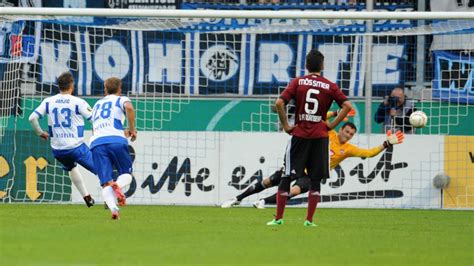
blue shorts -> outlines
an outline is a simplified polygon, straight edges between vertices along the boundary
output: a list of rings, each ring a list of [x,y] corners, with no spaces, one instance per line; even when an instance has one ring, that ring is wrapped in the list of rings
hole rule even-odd
[[[79,164],[85,168],[92,173],[96,175],[96,169],[94,165],[92,154],[87,145],[83,143],[79,146],[75,148],[67,150],[57,150],[53,149],[52,151],[55,158],[62,164],[65,171],[70,171]]]
[[[113,179],[113,167],[117,168],[118,175],[127,174],[125,173],[132,174],[132,160],[128,149],[128,145],[121,143],[108,143],[96,146],[92,149],[92,153],[93,161],[97,170],[97,174],[99,177],[101,185],[105,184]]]

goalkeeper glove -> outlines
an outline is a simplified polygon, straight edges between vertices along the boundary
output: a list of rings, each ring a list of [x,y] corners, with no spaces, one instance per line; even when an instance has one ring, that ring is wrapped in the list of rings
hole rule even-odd
[[[354,117],[356,113],[355,109],[354,108],[350,108],[352,109],[348,112],[347,117]]]
[[[345,122],[347,122],[349,117],[354,117],[356,113],[355,109],[353,108],[352,108],[347,115],[343,120]],[[338,110],[330,112],[329,111],[327,117],[335,117],[339,114],[342,109],[338,109]]]
[[[355,109],[353,108],[352,108],[347,115],[343,120],[345,122],[347,122],[349,119],[349,117],[354,117],[356,113]]]
[[[388,130],[387,133],[387,138],[385,142],[384,140],[383,146],[386,148],[390,146],[402,143],[404,139],[404,133],[401,131],[399,130],[394,134],[393,135],[391,130]]]

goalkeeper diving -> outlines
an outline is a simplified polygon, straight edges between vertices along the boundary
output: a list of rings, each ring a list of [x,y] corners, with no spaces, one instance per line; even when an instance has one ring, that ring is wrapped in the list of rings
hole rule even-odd
[[[386,140],[381,145],[368,149],[364,149],[350,143],[357,130],[356,126],[351,122],[345,122],[338,132],[332,129],[329,133],[330,153],[330,170],[335,169],[344,159],[351,157],[355,157],[370,158],[376,156],[389,147],[403,142],[404,136],[403,132],[397,131],[394,135],[389,129]],[[280,182],[284,168],[282,168],[274,173],[269,177],[263,179],[262,181],[252,185],[243,192],[234,198],[226,201],[220,206],[223,208],[229,208],[240,204],[243,199],[249,196],[260,192],[270,187],[277,186]],[[296,196],[309,190],[310,182],[309,177],[298,177],[290,191],[289,198]],[[276,204],[276,195],[271,196],[254,202],[253,206],[260,209],[264,208],[265,204]],[[331,111],[327,113],[327,118],[333,117],[337,115],[337,111]],[[353,108],[347,116],[354,116],[355,112]]]

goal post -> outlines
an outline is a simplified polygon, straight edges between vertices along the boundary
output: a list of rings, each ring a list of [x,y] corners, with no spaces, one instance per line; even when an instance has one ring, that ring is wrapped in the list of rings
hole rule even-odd
[[[5,202],[83,202],[67,175],[53,157],[48,144],[35,136],[28,122],[28,116],[43,99],[58,92],[56,79],[63,71],[71,71],[75,80],[75,94],[92,105],[102,96],[104,79],[114,76],[123,79],[124,94],[132,99],[137,114],[138,140],[130,145],[134,166],[134,179],[127,192],[130,204],[218,205],[281,168],[287,136],[281,132],[273,106],[275,100],[290,80],[305,73],[305,55],[312,49],[319,49],[325,56],[324,76],[335,82],[354,103],[357,115],[351,119],[359,130],[351,143],[364,148],[380,145],[385,137],[382,126],[373,120],[374,113],[393,88],[401,87],[407,96],[406,104],[425,112],[429,118],[428,125],[406,136],[406,143],[391,148],[372,158],[352,158],[345,160],[322,187],[323,206],[332,207],[409,208],[474,208],[472,159],[474,150],[474,12],[385,12],[194,10],[153,10],[22,8],[1,8],[0,15],[2,30],[0,48],[0,162],[0,198]],[[82,168],[89,189],[99,200],[101,196],[97,178]],[[434,176],[451,178],[449,185],[441,189],[433,185]],[[274,188],[246,199],[242,204],[249,206],[252,201],[273,194]],[[305,204],[306,194],[291,200],[296,205]],[[91,134],[90,125],[86,125],[86,143]],[[371,30],[367,29],[367,20],[374,21]],[[417,72],[421,57],[424,70]],[[420,76],[424,89],[418,90]],[[421,35],[424,41],[421,47],[418,39]],[[43,118],[42,127],[47,128]]]
[[[288,11],[280,10],[276,11],[258,10],[184,10],[162,9],[111,9],[89,8],[27,8],[3,7],[0,13],[0,15],[25,16],[51,16],[55,17],[62,16],[86,16],[107,17],[123,17],[128,18],[132,17],[151,18],[182,18],[186,19],[195,18],[207,19],[212,18],[232,18],[236,19],[240,18],[249,19],[351,19],[374,20],[400,20],[404,19],[419,20],[465,20],[474,19],[472,12],[443,12],[423,11],[401,12],[387,12],[347,11],[343,12],[337,11],[322,11],[294,10]]]

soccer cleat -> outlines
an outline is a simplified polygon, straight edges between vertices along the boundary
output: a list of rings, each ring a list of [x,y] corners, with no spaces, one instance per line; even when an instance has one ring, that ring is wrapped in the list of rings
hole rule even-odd
[[[88,208],[89,206],[89,208],[95,204],[95,202],[93,198],[92,199],[91,195],[88,195],[84,197],[83,198],[87,206]]]
[[[307,227],[316,227],[318,226],[314,223],[310,221],[306,220],[304,223],[304,226]]]
[[[221,208],[231,208],[229,207],[240,205],[240,201],[239,201],[235,198],[228,200],[224,202],[221,206]]]
[[[253,202],[252,206],[253,204],[253,208],[254,207],[258,209],[265,209],[265,200],[261,199],[260,200]]]
[[[274,218],[273,220],[267,223],[267,225],[272,226],[284,225],[282,224],[284,223],[283,219],[275,220]]]
[[[111,186],[114,192],[117,199],[118,205],[121,206],[125,206],[126,202],[126,198],[124,194],[119,186],[116,182],[112,182],[112,184]]]
[[[112,218],[113,220],[117,220],[120,219],[119,214],[120,213],[116,210],[117,211],[113,211],[112,214]]]

